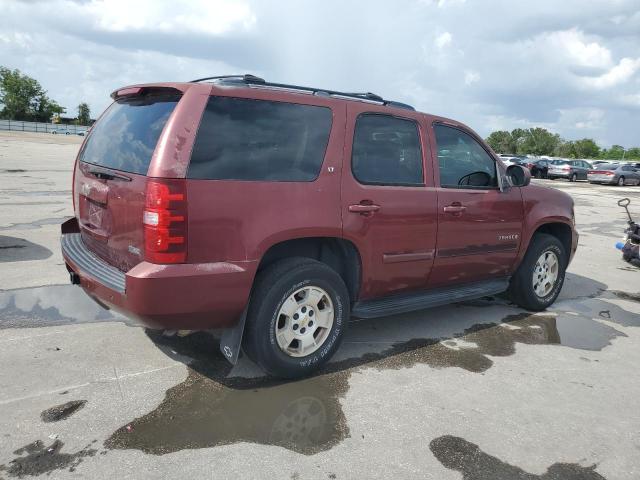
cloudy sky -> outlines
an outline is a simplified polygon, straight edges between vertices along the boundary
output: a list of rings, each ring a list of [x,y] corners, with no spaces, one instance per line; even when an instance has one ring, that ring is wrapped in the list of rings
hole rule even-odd
[[[151,0],[76,0],[16,1],[0,0],[0,65],[19,69],[40,81],[53,97],[75,115],[77,103],[87,100],[94,116],[108,105],[110,91],[127,84],[156,81],[188,80],[208,75],[251,72],[272,81],[302,84],[347,91],[372,91],[383,96],[415,105],[417,109],[462,120],[484,136],[496,129],[543,126],[569,139],[592,137],[603,147],[613,144],[640,145],[640,0],[366,0],[359,1],[337,0],[191,0],[187,2]]]

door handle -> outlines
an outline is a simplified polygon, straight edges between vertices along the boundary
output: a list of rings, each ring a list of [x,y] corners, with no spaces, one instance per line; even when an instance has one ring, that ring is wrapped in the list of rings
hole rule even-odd
[[[454,215],[455,216],[461,216],[464,211],[466,211],[466,207],[460,203],[459,202],[455,202],[450,205],[444,207],[443,210],[445,213],[449,213]]]
[[[361,204],[350,205],[348,208],[349,212],[362,214],[363,215],[369,215],[380,210],[380,206],[375,204],[365,204],[361,203]]]

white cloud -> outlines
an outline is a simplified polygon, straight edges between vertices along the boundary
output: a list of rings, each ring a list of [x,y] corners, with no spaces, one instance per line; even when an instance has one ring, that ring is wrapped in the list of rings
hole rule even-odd
[[[187,2],[160,2],[156,0],[117,0],[103,1],[93,0],[86,4],[74,4],[73,8],[79,9],[94,19],[94,25],[100,29],[115,32],[135,31],[176,32],[197,32],[207,34],[217,35],[237,30],[248,30],[254,26],[256,19],[250,7],[245,2],[229,0],[191,0]]]
[[[603,89],[612,87],[628,81],[640,68],[640,58],[633,59],[631,58],[623,58],[620,62],[604,74],[596,77],[583,77],[582,81],[584,85],[598,89]]]
[[[480,75],[476,72],[468,70],[466,70],[464,76],[464,81],[466,85],[470,85],[480,80]]]
[[[444,32],[436,37],[435,41],[435,45],[436,45],[438,49],[442,49],[447,46],[451,44],[452,40],[452,35],[448,32]]]
[[[563,55],[565,60],[574,65],[599,68],[608,68],[612,63],[611,53],[609,49],[594,41],[590,42],[582,31],[574,28],[566,31],[558,31],[542,35],[549,49],[548,53],[553,55],[559,53]]]

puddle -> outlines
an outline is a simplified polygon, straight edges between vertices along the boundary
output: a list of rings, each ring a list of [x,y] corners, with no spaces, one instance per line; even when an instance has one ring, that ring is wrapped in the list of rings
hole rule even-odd
[[[216,354],[209,335],[200,333],[181,339],[163,337],[150,331],[149,336],[157,343],[195,360],[190,364],[187,380],[167,390],[164,400],[154,411],[134,420],[116,431],[104,444],[108,449],[138,449],[150,454],[160,455],[186,449],[204,448],[240,442],[247,442],[281,446],[302,454],[312,454],[331,448],[349,434],[339,400],[348,390],[348,372],[338,372],[318,376],[295,382],[283,383],[267,378],[225,378],[231,367],[222,356]]]
[[[41,418],[43,422],[48,423],[64,420],[68,418],[82,408],[87,404],[87,400],[74,400],[61,405],[54,406],[41,412]]]
[[[257,378],[228,377],[231,367],[217,351],[214,341],[207,333],[197,333],[185,338],[164,337],[152,331],[146,333],[163,351],[173,358],[184,356],[194,359],[188,365],[188,375],[185,381],[169,389],[160,405],[150,413],[129,422],[115,432],[104,444],[107,449],[137,449],[150,454],[161,455],[185,449],[207,448],[240,442],[247,442],[280,446],[302,454],[312,454],[329,449],[350,435],[339,401],[349,389],[348,381],[351,372],[363,366],[380,370],[406,368],[421,363],[436,368],[461,368],[470,372],[484,372],[494,364],[491,357],[515,354],[517,343],[533,345],[560,345],[578,349],[599,350],[610,344],[611,340],[624,334],[611,327],[587,318],[521,314],[506,317],[501,325],[493,323],[476,325],[448,339],[417,339],[398,343],[385,350],[331,363],[316,376],[296,382],[280,382],[263,377]]]
[[[55,470],[67,469],[71,472],[75,471],[76,467],[82,462],[84,458],[93,456],[97,453],[96,449],[90,448],[91,444],[76,452],[72,453],[63,453],[64,443],[59,440],[55,440],[50,446],[46,446],[42,441],[38,440],[13,452],[17,457],[5,465],[0,465],[0,472],[12,477],[22,478],[25,476],[37,476],[45,474],[48,475]]]
[[[621,291],[611,291],[615,296],[621,299],[640,303],[640,294]]]
[[[522,480],[607,480],[595,471],[596,465],[584,467],[575,463],[556,463],[552,465],[541,476],[529,473],[516,466],[511,465],[482,451],[479,446],[460,437],[447,435],[436,438],[430,442],[429,446],[433,454],[446,468],[460,472],[463,476],[463,480],[509,480],[513,479]]]
[[[80,287],[72,285],[58,285],[23,289],[0,291],[0,329],[13,328],[27,328],[110,321],[118,321],[134,325],[133,321],[104,309],[87,296]]]

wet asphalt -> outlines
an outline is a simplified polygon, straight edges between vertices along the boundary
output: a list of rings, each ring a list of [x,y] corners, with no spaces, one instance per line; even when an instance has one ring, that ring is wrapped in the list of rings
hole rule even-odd
[[[76,143],[47,143],[42,137],[0,137],[0,206],[0,458],[0,479],[39,477],[48,478],[422,478],[478,480],[499,479],[640,479],[640,374],[640,272],[622,261],[613,245],[623,234],[624,214],[614,203],[622,195],[632,198],[632,207],[640,219],[640,188],[591,186],[585,183],[540,182],[573,194],[581,243],[558,302],[548,311],[531,315],[499,296],[405,315],[350,323],[345,342],[332,362],[314,377],[289,383],[267,378],[245,357],[233,368],[219,355],[216,336],[203,331],[185,337],[161,335],[100,307],[67,281],[58,250],[55,220],[70,214],[70,199],[57,195],[65,190]]]

